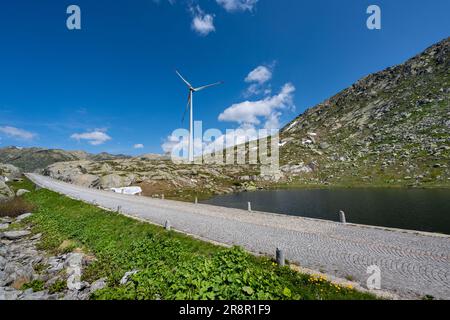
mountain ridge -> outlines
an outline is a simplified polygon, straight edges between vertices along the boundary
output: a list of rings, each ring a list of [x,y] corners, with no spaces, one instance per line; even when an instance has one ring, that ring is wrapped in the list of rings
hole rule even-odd
[[[8,146],[0,149],[0,163],[4,163],[13,165],[25,171],[33,171],[46,168],[48,166],[55,163],[60,162],[83,160],[101,161],[108,160],[132,158],[129,156],[120,154],[118,155],[114,155],[104,152],[97,154],[92,154],[79,150],[69,150],[33,147],[27,148],[23,148],[12,146]]]
[[[290,175],[291,182],[297,178],[299,184],[351,185],[355,184],[410,185],[418,186],[433,182],[444,185],[450,184],[450,176],[447,166],[450,156],[450,95],[449,56],[450,38],[446,38],[403,63],[363,77],[352,85],[301,114],[283,128],[280,132],[280,159],[284,173]]]

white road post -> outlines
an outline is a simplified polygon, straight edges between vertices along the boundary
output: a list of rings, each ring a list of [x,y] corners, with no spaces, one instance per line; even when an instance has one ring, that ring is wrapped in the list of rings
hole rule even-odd
[[[341,223],[346,224],[346,219],[345,212],[341,210],[339,213],[340,221]]]

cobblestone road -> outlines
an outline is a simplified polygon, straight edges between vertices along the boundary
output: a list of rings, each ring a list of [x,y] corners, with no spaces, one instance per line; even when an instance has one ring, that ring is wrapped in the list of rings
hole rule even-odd
[[[343,278],[350,276],[364,286],[368,277],[366,273],[368,266],[377,265],[381,270],[381,288],[406,298],[420,298],[427,295],[442,299],[450,299],[450,237],[448,236],[347,224],[267,213],[249,212],[242,210],[199,204],[194,204],[123,195],[73,185],[30,173],[30,178],[45,188],[88,202],[95,202],[102,207],[114,209],[121,205],[123,213],[161,225],[168,219],[174,229],[206,239],[232,245],[239,245],[252,252],[273,255],[277,247],[285,250],[287,259],[304,267],[317,270]]]

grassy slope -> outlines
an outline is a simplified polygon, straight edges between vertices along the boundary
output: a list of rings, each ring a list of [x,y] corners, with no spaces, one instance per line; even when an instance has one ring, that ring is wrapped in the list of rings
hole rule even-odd
[[[76,201],[47,190],[38,190],[25,195],[26,199],[37,206],[38,210],[29,220],[33,225],[33,233],[43,233],[41,248],[53,252],[62,251],[60,244],[69,239],[73,245],[64,249],[65,251],[80,247],[86,252],[95,256],[96,260],[85,269],[84,274],[85,281],[93,281],[102,277],[108,277],[108,288],[99,291],[91,298],[96,299],[374,299],[372,295],[358,292],[350,288],[339,287],[328,282],[325,279],[297,273],[286,267],[280,268],[267,258],[257,258],[238,248],[228,249],[197,240],[175,232],[167,232],[163,228],[141,222]],[[134,269],[140,270],[126,286],[120,286],[119,282],[124,273]],[[32,183],[26,180],[20,183],[15,183],[12,187],[34,190]]]

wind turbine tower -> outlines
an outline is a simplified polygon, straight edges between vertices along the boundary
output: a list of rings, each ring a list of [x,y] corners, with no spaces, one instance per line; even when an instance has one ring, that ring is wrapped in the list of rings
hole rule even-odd
[[[190,120],[189,121],[189,139],[188,160],[190,164],[194,162],[194,131],[193,123],[194,125],[193,114],[193,95],[194,93],[210,87],[222,84],[224,82],[219,82],[195,88],[176,70],[177,74],[187,86],[189,90],[187,106],[182,119],[183,123],[187,110],[189,109]]]

